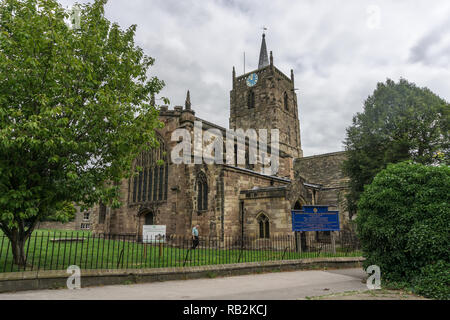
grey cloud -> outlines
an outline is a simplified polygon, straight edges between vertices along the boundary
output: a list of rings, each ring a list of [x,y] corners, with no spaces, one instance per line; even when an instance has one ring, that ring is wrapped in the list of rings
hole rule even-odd
[[[444,67],[450,67],[450,20],[448,20],[429,31],[411,48],[409,61],[414,62],[421,62],[428,65],[436,65]]]
[[[156,59],[155,65],[150,69],[150,74],[165,80],[166,86],[159,95],[170,98],[171,106],[184,104],[186,90],[190,89],[192,105],[198,117],[228,128],[229,106],[229,92],[231,88],[231,70],[234,65],[238,75],[243,74],[243,52],[246,52],[246,72],[257,67],[262,25],[268,26],[266,38],[268,50],[273,52],[275,65],[289,76],[290,68],[294,70],[299,106],[302,145],[305,155],[317,154],[342,150],[342,142],[345,138],[345,128],[350,125],[354,114],[363,110],[363,102],[374,90],[377,82],[385,81],[387,77],[397,80],[404,77],[420,86],[426,86],[446,100],[450,100],[449,35],[448,14],[450,7],[448,0],[410,0],[406,1],[374,0],[369,1],[347,0],[344,5],[339,0],[310,0],[306,1],[272,0],[214,0],[209,1],[187,0],[110,0],[105,12],[109,19],[118,23],[124,28],[137,23],[136,43],[149,55]],[[367,27],[367,5],[376,4],[381,8],[381,24],[379,29],[374,30]],[[58,0],[66,6],[75,4],[73,0]]]

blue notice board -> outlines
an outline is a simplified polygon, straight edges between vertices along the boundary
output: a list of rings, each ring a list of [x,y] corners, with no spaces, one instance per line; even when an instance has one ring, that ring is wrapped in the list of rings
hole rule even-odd
[[[302,210],[292,210],[292,231],[340,231],[339,216],[339,211],[329,211],[328,206],[324,205],[304,205]]]

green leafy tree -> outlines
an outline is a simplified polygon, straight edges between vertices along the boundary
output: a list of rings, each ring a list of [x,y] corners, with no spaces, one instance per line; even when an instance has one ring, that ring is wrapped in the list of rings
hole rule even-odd
[[[44,221],[52,221],[65,223],[71,221],[75,220],[77,210],[72,202],[64,202],[66,203],[57,204],[61,207],[59,210],[55,210],[55,212],[51,215],[45,218],[44,217]]]
[[[374,176],[388,164],[403,161],[410,159],[423,164],[450,163],[450,139],[449,135],[450,121],[450,104],[426,88],[420,88],[404,79],[400,79],[398,83],[388,79],[385,83],[378,83],[376,90],[365,102],[363,112],[355,115],[351,126],[347,128],[347,136],[344,142],[348,157],[343,166],[344,171],[350,179],[349,185],[350,189],[347,198],[348,209],[351,214],[356,213],[357,202],[364,189],[364,185],[370,184]]]
[[[417,293],[432,297],[449,299],[450,276],[449,272],[450,264],[449,254],[450,250],[450,167],[444,164],[439,166],[423,165],[408,161],[391,165],[377,174],[370,185],[366,186],[358,204],[358,215],[356,219],[358,236],[365,258],[364,266],[379,265],[383,279],[391,282],[406,283],[414,287]]]
[[[99,201],[107,202],[118,207],[118,184],[121,179],[130,175],[132,159],[141,151],[157,144],[154,128],[162,127],[152,98],[165,84],[157,78],[148,76],[148,71],[154,60],[146,55],[134,42],[136,25],[123,31],[118,25],[107,20],[104,15],[105,0],[97,0],[93,3],[80,6],[81,11],[79,28],[68,27],[69,14],[56,0],[2,0],[0,4],[0,228],[11,241],[15,264],[25,265],[24,244],[32,232],[37,222],[55,214],[60,216],[68,202],[89,206]]]

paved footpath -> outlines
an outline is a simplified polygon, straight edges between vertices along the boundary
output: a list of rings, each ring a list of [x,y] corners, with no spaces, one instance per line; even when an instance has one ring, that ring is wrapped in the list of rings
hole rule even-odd
[[[77,290],[60,289],[54,290],[42,290],[0,294],[0,300],[13,299],[30,300],[76,299],[99,300],[117,299],[122,300],[130,299],[137,300],[150,300],[157,299],[164,300],[177,299],[232,300],[246,300],[253,299],[258,300],[271,299],[275,300],[300,299],[308,297],[348,291],[362,291],[367,290],[366,284],[361,281],[367,277],[363,269],[338,269],[340,270],[276,272],[271,273],[203,279],[172,281],[126,285],[118,285],[84,288]]]

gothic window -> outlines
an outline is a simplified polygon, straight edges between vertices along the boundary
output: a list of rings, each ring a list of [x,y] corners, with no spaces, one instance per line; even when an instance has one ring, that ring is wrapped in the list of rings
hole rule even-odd
[[[158,167],[153,167],[152,169],[154,178],[152,182],[153,184],[153,190],[154,188],[153,196],[153,198],[151,194],[149,200],[151,200],[156,201],[157,199],[158,189],[157,191],[158,185],[158,180],[159,182],[158,176],[159,172]]]
[[[163,199],[164,191],[164,186],[163,188],[164,180],[164,168],[165,167],[161,166],[159,168],[159,179],[158,196],[158,200],[162,200]]]
[[[249,110],[250,108],[254,108],[255,104],[255,98],[253,90],[250,90],[248,93],[248,106]]]
[[[208,189],[207,180],[205,175],[202,171],[198,174],[197,181],[197,207],[198,211],[202,211],[207,210],[208,204]]]
[[[249,153],[247,149],[245,153],[245,167],[246,169],[250,169]]]
[[[106,206],[104,204],[100,204],[99,209],[99,224],[101,224],[105,223],[106,215]]]
[[[144,195],[143,198],[145,198],[145,196],[147,193],[147,184],[148,184],[147,182],[148,170],[144,170],[143,173],[143,187],[142,194]]]
[[[147,199],[148,201],[152,200],[151,195],[152,195],[153,187],[153,182],[154,170],[155,169],[151,168],[147,171],[149,172],[148,175],[149,175],[148,180],[148,189],[147,194],[148,198]]]
[[[259,227],[259,238],[269,238],[270,236],[270,225],[268,217],[264,214],[260,214],[257,219]]]
[[[254,164],[250,164],[250,148],[248,148],[245,153],[245,165],[246,169],[253,170],[254,170]],[[249,144],[247,138],[247,144]]]
[[[288,98],[288,96],[286,92],[284,92],[284,106],[286,111],[289,111]]]
[[[143,169],[130,180],[130,203],[136,203],[158,201],[162,201],[167,200],[168,180],[168,160],[165,143],[162,139],[158,137],[159,146],[143,152],[136,158],[133,164],[133,168],[139,167]]]
[[[290,126],[286,127],[288,128],[287,133],[287,139],[289,143],[292,143],[291,138],[292,137],[291,132]]]
[[[136,202],[137,198],[136,200],[137,183],[137,178],[136,175],[133,179],[133,195],[132,202]]]
[[[141,202],[142,198],[142,194],[141,190],[143,185],[142,176],[143,176],[143,172],[141,172],[143,171],[139,172],[138,181],[138,197],[137,195],[138,200],[136,201]]]

